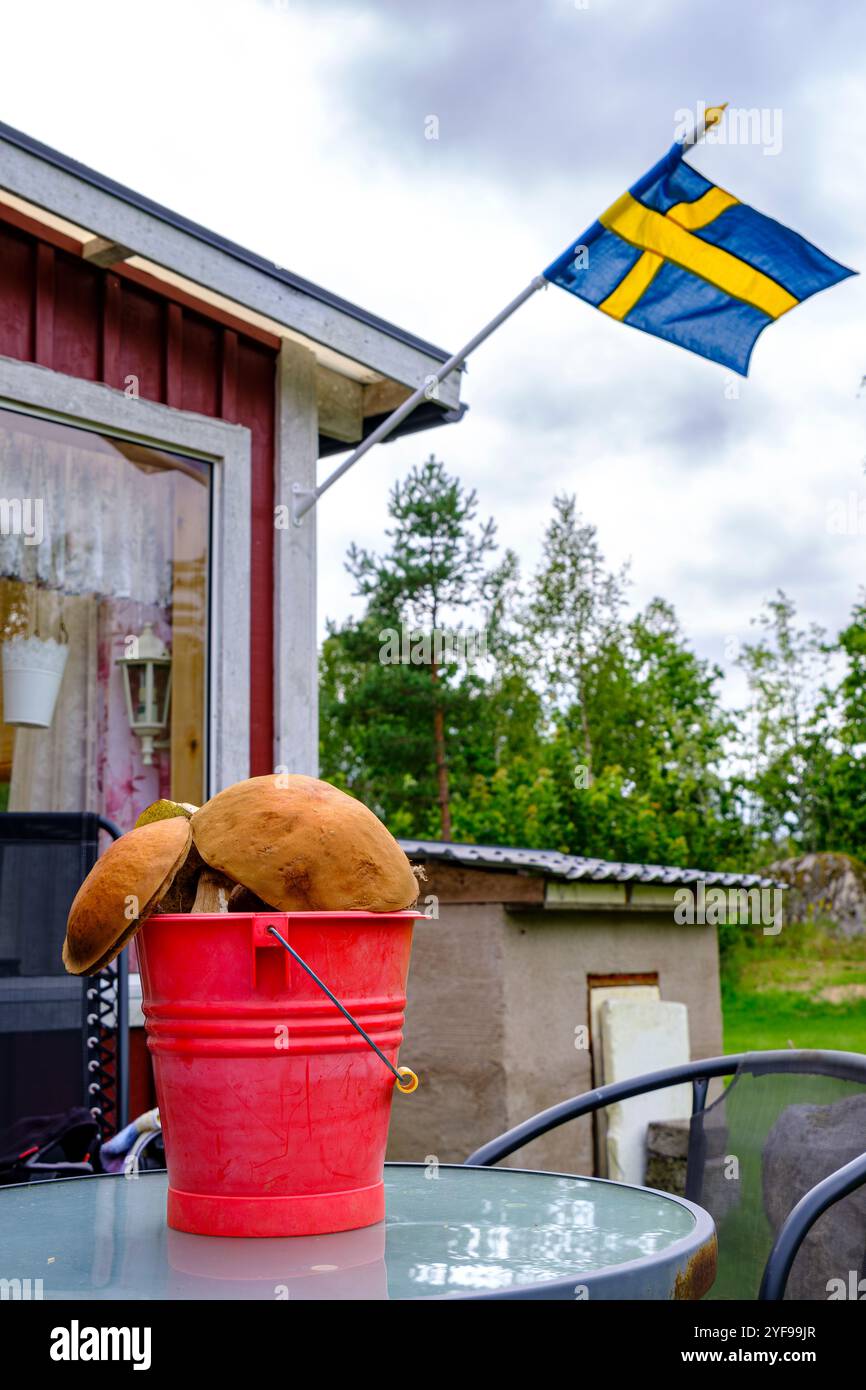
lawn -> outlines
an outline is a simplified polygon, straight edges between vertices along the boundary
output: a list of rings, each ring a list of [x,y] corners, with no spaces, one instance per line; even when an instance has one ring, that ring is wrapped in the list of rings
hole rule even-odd
[[[821,925],[789,926],[777,937],[765,937],[747,928],[722,928],[722,986],[725,1052],[786,1048],[826,1048],[866,1052],[866,942],[863,938],[839,939]]]
[[[866,1053],[866,940],[837,938],[827,924],[786,927],[778,937],[764,937],[760,930],[730,926],[720,930],[725,1053],[793,1048],[846,1050]],[[764,1148],[773,1125],[788,1103],[828,1105],[857,1088],[833,1078],[777,1077],[770,1092],[759,1083],[741,1082],[726,1095],[725,1152],[737,1155],[740,1165],[737,1199],[718,1218],[721,1259],[718,1278],[710,1296],[715,1301],[755,1295],[763,1265],[772,1237],[762,1194]]]

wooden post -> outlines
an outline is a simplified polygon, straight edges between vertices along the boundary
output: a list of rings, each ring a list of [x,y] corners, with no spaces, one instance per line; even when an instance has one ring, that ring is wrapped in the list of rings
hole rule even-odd
[[[318,419],[315,358],[311,351],[284,339],[277,362],[275,460],[274,643],[274,766],[295,773],[318,775],[318,687],[315,516],[308,517],[304,527],[293,526],[291,515],[292,486],[295,482],[305,489],[315,487],[318,455]]]
[[[121,364],[120,360],[121,348],[121,334],[122,300],[120,279],[116,274],[108,273],[103,277],[102,331],[101,350],[101,379],[105,384],[117,388],[122,387]]]
[[[171,407],[183,408],[183,309],[178,303],[167,301],[165,308],[166,319],[165,340],[164,389],[165,403]]]
[[[55,254],[54,247],[40,241],[37,245],[36,275],[35,328],[35,360],[39,365],[51,368],[54,362]]]
[[[207,795],[204,782],[205,718],[206,699],[205,642],[207,622],[207,596],[206,591],[208,527],[208,492],[198,479],[177,472],[173,475],[174,543],[172,562],[172,682],[170,738],[172,799],[200,805]]]

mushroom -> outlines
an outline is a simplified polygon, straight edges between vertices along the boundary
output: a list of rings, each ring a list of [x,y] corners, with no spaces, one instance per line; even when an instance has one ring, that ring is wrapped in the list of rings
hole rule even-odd
[[[227,876],[211,869],[204,865],[199,875],[196,887],[195,897],[189,910],[193,913],[224,913],[229,911],[229,897],[238,886],[234,881]]]
[[[253,913],[266,912],[272,909],[249,889],[239,884],[234,887],[228,898],[228,912],[233,913]]]
[[[190,823],[183,815],[139,826],[113,842],[95,864],[77,893],[69,913],[62,959],[69,974],[92,975],[108,965],[139,929],[142,923],[160,907],[188,858],[192,843]]]
[[[295,911],[360,909],[381,912],[407,908],[417,900],[419,885],[406,856],[385,826],[363,803],[327,783],[308,776],[279,774],[253,778],[236,784],[217,794],[191,817],[194,845],[207,865],[240,884],[275,911]]]
[[[417,899],[420,884],[405,854],[380,820],[361,802],[325,782],[307,776],[282,774],[255,778],[230,786],[199,809],[167,800],[156,802],[140,816],[135,828],[115,841],[97,861],[76,895],[69,914],[62,960],[71,974],[93,974],[109,964],[153,913],[205,913],[344,910],[393,911],[411,906]]]
[[[189,820],[198,807],[189,803],[184,803],[166,799],[159,799],[141,812],[135,823],[136,827],[156,821],[182,816]]]
[[[159,904],[161,913],[216,913],[228,911],[229,896],[237,886],[234,881],[209,869],[192,845],[188,858]],[[146,808],[137,818],[136,827],[161,820],[183,817],[188,821],[199,808],[191,804],[161,798]]]

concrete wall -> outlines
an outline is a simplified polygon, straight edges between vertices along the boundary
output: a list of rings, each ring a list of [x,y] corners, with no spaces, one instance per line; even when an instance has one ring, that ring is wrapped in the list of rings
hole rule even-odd
[[[409,978],[407,1019],[400,1059],[417,1072],[421,1085],[411,1097],[394,1093],[388,1158],[422,1162],[431,1154],[443,1161],[463,1161],[478,1137],[491,1137],[508,1127],[505,1024],[503,994],[503,962],[506,935],[502,911],[498,903],[468,907],[443,905],[440,921],[424,920],[416,924]]]
[[[592,1087],[591,1052],[575,1045],[576,1029],[589,1026],[588,976],[657,973],[662,998],[688,1005],[693,1059],[723,1052],[717,942],[714,927],[676,926],[666,912],[510,911],[501,903],[441,904],[439,920],[418,923],[410,973],[406,1031],[401,1058],[420,1074],[422,1085],[412,1097],[395,1096],[389,1158],[421,1161],[434,1154],[443,1162],[460,1162],[478,1145],[543,1108]],[[550,1133],[513,1156],[512,1166],[592,1173],[592,1122],[584,1119]]]

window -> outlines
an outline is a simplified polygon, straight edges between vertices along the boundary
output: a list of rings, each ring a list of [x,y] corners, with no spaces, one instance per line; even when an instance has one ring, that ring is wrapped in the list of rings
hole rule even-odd
[[[8,410],[0,410],[0,787],[0,809],[23,811],[94,810],[129,828],[145,805],[162,796],[199,804],[205,797],[209,533],[211,479],[209,466],[189,457]],[[135,639],[150,630],[171,658],[171,691],[165,726],[155,736],[154,752],[131,726],[120,659],[136,651]],[[22,694],[42,726],[29,726],[22,718]]]

